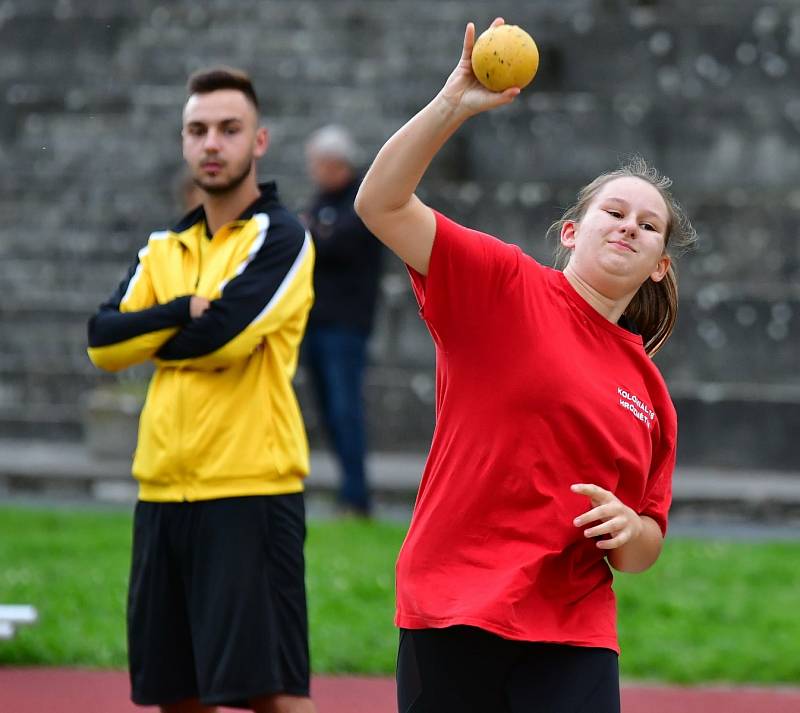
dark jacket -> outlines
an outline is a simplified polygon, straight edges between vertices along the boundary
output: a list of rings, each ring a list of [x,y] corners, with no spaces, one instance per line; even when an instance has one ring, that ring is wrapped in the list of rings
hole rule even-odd
[[[383,249],[381,244],[369,231],[355,212],[353,205],[360,181],[356,180],[339,191],[318,193],[307,213],[308,226],[316,248],[316,262],[314,276],[315,302],[309,320],[309,327],[322,326],[340,326],[357,328],[368,332],[372,330],[376,300],[378,296]]]

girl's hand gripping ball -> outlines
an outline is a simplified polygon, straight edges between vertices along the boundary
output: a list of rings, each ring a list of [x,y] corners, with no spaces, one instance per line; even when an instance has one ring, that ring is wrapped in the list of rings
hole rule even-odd
[[[490,28],[481,34],[475,42],[472,52],[472,68],[477,79],[488,89],[495,92],[501,92],[510,87],[523,88],[533,80],[539,66],[539,51],[532,37],[519,26],[502,24]]]

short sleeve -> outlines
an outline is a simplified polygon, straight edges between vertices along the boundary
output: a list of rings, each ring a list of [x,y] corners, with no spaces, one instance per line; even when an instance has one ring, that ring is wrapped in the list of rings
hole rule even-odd
[[[674,436],[666,436],[664,446],[660,450],[660,456],[648,480],[639,510],[639,514],[650,517],[656,521],[665,536],[667,531],[668,513],[672,499],[672,482],[676,459],[676,442]]]
[[[456,339],[461,335],[474,337],[475,329],[485,325],[492,315],[510,306],[510,298],[514,293],[515,283],[520,280],[520,262],[523,255],[519,248],[485,233],[466,228],[435,211],[436,230],[427,276],[407,266],[415,296],[422,316],[436,338],[443,340]]]

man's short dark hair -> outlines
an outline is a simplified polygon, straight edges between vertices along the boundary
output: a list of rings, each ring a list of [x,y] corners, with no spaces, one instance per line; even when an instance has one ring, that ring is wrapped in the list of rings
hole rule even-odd
[[[204,94],[223,89],[231,89],[240,91],[249,99],[257,110],[259,109],[259,102],[251,79],[247,73],[241,70],[224,66],[219,66],[194,72],[189,78],[187,84],[187,91],[189,96],[196,94]]]

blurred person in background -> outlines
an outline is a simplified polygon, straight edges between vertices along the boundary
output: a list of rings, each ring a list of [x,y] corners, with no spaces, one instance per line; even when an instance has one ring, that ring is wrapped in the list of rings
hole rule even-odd
[[[677,306],[677,290],[670,254],[694,241],[693,229],[668,191],[669,182],[639,159],[584,186],[575,205],[553,226],[566,258],[563,270],[544,267],[516,247],[484,233],[462,227],[424,204],[414,193],[432,158],[469,117],[514,101],[520,88],[493,93],[477,82],[470,62],[476,29],[468,23],[461,60],[437,96],[382,146],[363,182],[355,206],[368,227],[407,264],[413,289],[435,344],[437,357],[436,426],[409,529],[397,561],[398,701],[400,713],[618,713],[620,706],[616,612],[611,571],[641,572],[658,559],[667,525],[677,432],[676,413],[662,377],[650,358],[672,333]]]
[[[260,124],[258,100],[250,78],[242,71],[222,67],[196,73],[190,78],[182,125],[183,156],[199,191],[187,201],[202,201],[172,228],[154,232],[125,279],[89,322],[89,356],[95,365],[113,372],[150,359],[156,367],[141,416],[132,474],[139,480],[128,603],[128,649],[133,701],[141,705],[157,705],[166,713],[211,712],[218,705],[246,708],[261,713],[314,713],[309,696],[309,664],[304,556],[305,522],[303,480],[308,472],[308,445],[291,381],[313,296],[313,246],[299,220],[280,203],[274,182],[257,184],[256,161],[268,151],[269,135]]]
[[[358,171],[359,150],[350,133],[340,125],[326,125],[312,134],[306,144],[307,171],[316,189],[311,205],[303,214],[316,248],[314,279],[315,300],[303,345],[302,358],[309,374],[312,388],[325,429],[333,446],[340,472],[338,507],[346,515],[369,516],[372,505],[365,462],[366,444],[363,385],[367,358],[367,345],[373,326],[380,281],[382,246],[369,231],[355,212],[353,204],[360,182]]]

